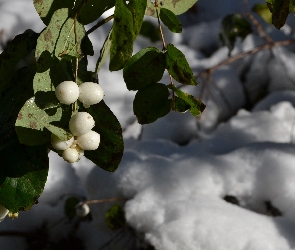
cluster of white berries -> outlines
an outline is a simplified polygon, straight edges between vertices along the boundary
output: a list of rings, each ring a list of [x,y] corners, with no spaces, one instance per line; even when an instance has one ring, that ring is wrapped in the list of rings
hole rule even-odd
[[[78,100],[83,103],[84,108],[89,108],[90,106],[98,103],[102,100],[104,96],[104,92],[102,88],[96,83],[92,82],[86,82],[82,83],[79,87],[76,82],[70,81],[64,81],[57,86],[55,92],[57,98],[62,104],[66,104],[69,105],[77,101]]]
[[[63,159],[70,163],[79,161],[84,154],[84,150],[96,150],[100,143],[100,135],[96,132],[91,129],[95,126],[95,122],[93,118],[89,113],[85,112],[78,112],[72,116],[69,122],[69,129],[73,136],[73,137],[66,141],[60,140],[56,135],[52,134],[51,137],[51,143],[53,148],[57,150],[63,151],[62,155]],[[88,108],[92,105],[99,103],[103,99],[104,93],[102,89],[98,84],[91,82],[85,82],[78,86],[75,82],[69,81],[64,81],[57,86],[55,92],[57,98],[61,103],[69,105],[77,101],[78,100],[82,102],[85,108]]]

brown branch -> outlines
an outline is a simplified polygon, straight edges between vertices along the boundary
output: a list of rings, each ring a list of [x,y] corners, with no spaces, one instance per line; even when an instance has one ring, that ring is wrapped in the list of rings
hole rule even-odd
[[[271,49],[275,47],[291,45],[291,44],[295,44],[295,39],[290,39],[292,40],[286,40],[268,43],[263,45],[258,46],[251,50],[237,54],[237,55],[231,57],[224,60],[212,67],[204,70],[198,74],[197,74],[196,78],[201,77],[207,76],[206,77],[210,76],[213,72],[221,67],[236,61],[245,57],[256,53],[267,49]]]
[[[271,37],[266,33],[268,32],[265,32],[258,20],[249,12],[245,14],[247,15],[246,16],[252,23],[256,28],[260,36],[265,39],[268,43],[272,43],[273,41]]]
[[[86,35],[88,35],[94,31],[101,26],[114,18],[114,15],[112,15],[102,20],[98,21],[96,25],[95,25],[90,29],[86,32]]]
[[[109,202],[120,201],[124,201],[127,199],[121,198],[120,197],[118,198],[103,199],[95,200],[89,200],[82,203],[84,204],[88,204],[103,203]]]

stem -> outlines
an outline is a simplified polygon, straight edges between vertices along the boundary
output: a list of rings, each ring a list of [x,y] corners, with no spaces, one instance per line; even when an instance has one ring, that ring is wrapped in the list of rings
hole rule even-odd
[[[79,50],[78,43],[77,26],[77,17],[79,12],[82,8],[87,0],[84,0],[78,7],[76,13],[75,12],[74,23],[74,28],[75,42],[75,46],[77,54],[80,55]],[[75,81],[77,84],[78,80],[78,73],[79,59],[80,58],[76,57],[75,74]],[[77,111],[77,100],[73,105],[73,112],[76,113]]]
[[[114,18],[114,15],[112,15],[102,20],[98,21],[96,25],[95,25],[90,29],[86,32],[86,35],[88,35],[94,31],[101,26]]]
[[[160,32],[162,40],[163,45],[163,49],[161,50],[166,51],[167,49],[167,48],[163,32],[160,20],[158,9],[158,0],[155,0],[155,5],[156,11],[159,27]],[[171,74],[169,74],[170,82],[173,86],[175,86],[173,82],[173,76],[172,78]],[[172,91],[172,97],[174,100],[174,91]]]
[[[95,200],[91,200],[83,202],[83,204],[88,204],[103,203],[117,201],[125,201],[125,199],[123,198],[118,197],[118,198],[103,199]]]

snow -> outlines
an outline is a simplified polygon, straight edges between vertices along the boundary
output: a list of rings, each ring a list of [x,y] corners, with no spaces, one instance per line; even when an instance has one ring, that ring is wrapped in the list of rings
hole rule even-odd
[[[37,243],[47,244],[75,237],[82,241],[85,249],[138,249],[149,244],[158,250],[295,250],[295,149],[294,145],[295,133],[294,47],[266,50],[223,66],[213,72],[210,79],[201,78],[197,87],[186,87],[182,89],[196,96],[201,96],[207,106],[205,112],[197,119],[188,112],[182,114],[174,112],[152,124],[141,126],[134,120],[132,105],[135,92],[127,90],[122,77],[122,71],[110,73],[106,64],[99,73],[99,81],[105,92],[105,101],[116,115],[124,129],[125,152],[119,168],[113,173],[105,172],[83,157],[79,163],[68,164],[56,154],[50,151],[50,170],[44,193],[30,211],[20,212],[18,220],[7,219],[0,223],[0,249],[26,249],[34,243],[23,237],[2,236],[1,232],[46,232],[46,238]],[[180,17],[185,24],[183,35],[165,32],[166,41],[174,43],[186,56],[195,74],[226,59],[229,51],[219,43],[218,35],[221,18],[229,13],[244,11],[243,1],[199,0],[196,10]],[[1,0],[0,5],[0,29],[4,29],[4,41],[29,28],[39,32],[44,28],[30,0]],[[65,201],[72,196],[78,197],[81,201],[116,198],[124,198],[127,202],[118,202],[123,206],[128,226],[120,231],[112,231],[106,225],[104,215],[115,202],[89,204],[92,219],[84,220],[75,218],[71,221],[66,218],[64,210]],[[99,50],[111,26],[109,22],[89,36],[97,52],[89,61],[88,69],[94,69]],[[294,18],[290,17],[282,31],[275,30],[271,25],[263,24],[264,29],[269,32],[274,41],[293,37]],[[243,41],[238,41],[232,53],[234,55],[264,43],[263,39],[255,34],[249,36]],[[146,46],[162,47],[160,41],[151,45],[147,38],[140,37],[135,44],[134,53]],[[235,197],[237,205],[227,202],[225,197]],[[261,1],[248,0],[248,8]],[[166,74],[163,79],[164,84],[169,79]]]

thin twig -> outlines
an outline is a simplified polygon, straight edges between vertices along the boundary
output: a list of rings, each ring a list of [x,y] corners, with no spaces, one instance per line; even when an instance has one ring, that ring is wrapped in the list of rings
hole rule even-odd
[[[114,15],[112,15],[102,20],[98,21],[96,25],[95,25],[90,29],[86,32],[86,35],[88,35],[94,31],[101,26],[114,18]]]
[[[247,14],[246,12],[246,17],[251,21],[256,28],[261,37],[265,39],[268,43],[272,43],[273,41],[271,37],[269,36],[267,32],[265,32],[258,20],[249,12]]]
[[[291,40],[286,40],[274,42],[269,43],[258,46],[251,50],[237,54],[237,55],[231,57],[224,60],[212,67],[204,70],[198,74],[197,75],[196,77],[209,77],[207,76],[213,73],[213,72],[221,67],[236,61],[245,57],[267,49],[270,49],[275,47],[291,45],[291,44],[295,44],[295,39],[289,39]]]
[[[75,45],[77,54],[80,55],[79,50],[78,43],[77,26],[77,19],[79,11],[81,10],[87,0],[84,0],[78,7],[76,13],[75,12],[74,23],[74,27]],[[80,58],[76,57],[75,74],[75,82],[78,83],[78,73],[79,59]],[[77,102],[78,101],[74,102],[73,108],[74,114],[77,110]]]
[[[156,12],[159,26],[161,36],[163,45],[163,51],[167,51],[165,50],[167,49],[164,37],[162,28],[159,15],[158,8],[158,1],[156,0],[155,3]]]
[[[120,197],[118,198],[103,199],[95,200],[89,200],[82,203],[85,204],[91,204],[100,203],[104,203],[116,201],[124,201],[127,199],[121,198]]]

